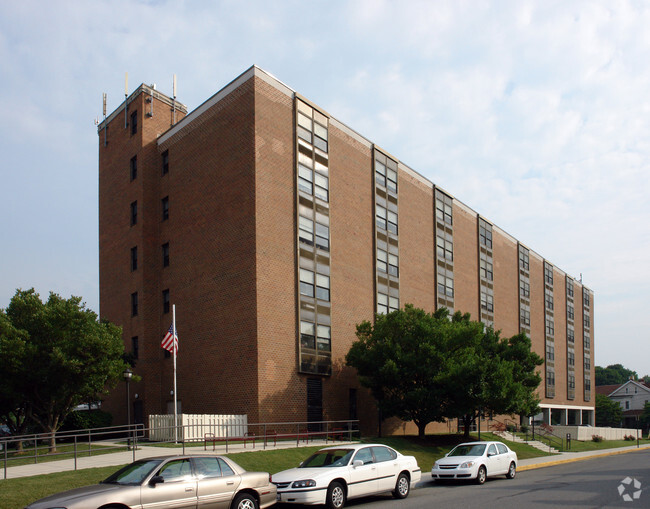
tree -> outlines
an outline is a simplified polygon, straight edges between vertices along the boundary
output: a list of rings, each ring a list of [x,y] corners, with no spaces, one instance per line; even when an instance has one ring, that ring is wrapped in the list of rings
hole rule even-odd
[[[456,332],[448,359],[447,374],[440,378],[449,396],[446,412],[447,417],[457,417],[463,421],[465,438],[469,438],[470,427],[482,413],[530,415],[538,411],[539,399],[535,392],[542,379],[535,369],[543,363],[543,359],[531,350],[531,340],[523,333],[507,339],[500,338],[500,332],[484,326],[481,322],[471,321],[469,314],[462,315],[457,312],[451,320]]]
[[[401,419],[414,422],[418,428],[419,436],[424,437],[427,423],[443,420],[445,395],[438,381],[446,369],[446,330],[449,323],[447,309],[441,309],[431,314],[407,304],[404,309],[385,314],[377,314],[374,325],[366,320],[357,326],[357,339],[346,356],[346,364],[357,369],[361,384],[370,389],[384,417],[396,416]]]
[[[536,411],[539,401],[534,392],[541,380],[535,369],[544,361],[531,350],[530,341],[524,334],[501,340],[498,333],[480,323],[470,320],[470,315],[456,312],[450,320],[448,309],[441,308],[431,315],[407,303],[404,309],[376,316],[375,324],[364,322],[357,326],[357,340],[346,357],[347,364],[357,369],[361,384],[371,389],[383,414],[414,421],[422,438],[428,422],[441,421],[446,417],[458,417],[464,420],[466,435],[480,410],[528,415]]]
[[[609,427],[620,427],[622,416],[622,409],[619,403],[602,394],[596,394],[595,406],[596,418],[596,426]]]
[[[22,373],[26,362],[26,333],[15,328],[3,310],[0,311],[0,421],[6,424],[14,436],[25,434],[28,422],[27,417],[27,402],[22,390]],[[22,442],[17,442],[18,451],[22,450]]]
[[[80,403],[97,399],[109,388],[118,382],[126,365],[122,357],[124,348],[121,338],[121,329],[105,321],[99,321],[97,315],[83,304],[80,297],[65,299],[52,292],[44,304],[37,293],[32,289],[27,291],[17,290],[5,312],[13,330],[20,334],[10,331],[8,344],[16,343],[19,336],[24,343],[24,350],[18,358],[10,383],[22,397],[28,418],[50,435],[50,448],[55,451],[55,434],[66,416]]]
[[[613,364],[615,365],[610,365],[605,368],[598,366],[595,367],[595,381],[596,385],[611,385],[622,384],[628,381],[632,377],[633,380],[637,380],[638,376],[636,372],[626,368],[620,364]]]

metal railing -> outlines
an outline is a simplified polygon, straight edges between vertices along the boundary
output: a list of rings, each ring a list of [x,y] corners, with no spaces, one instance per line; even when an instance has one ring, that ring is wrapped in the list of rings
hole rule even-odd
[[[337,421],[257,423],[248,425],[248,430],[244,435],[233,433],[230,428],[237,425],[223,424],[218,434],[205,433],[203,437],[186,440],[182,437],[189,436],[183,428],[191,425],[171,427],[167,436],[177,436],[178,440],[170,439],[154,441],[149,439],[152,428],[146,428],[141,424],[58,432],[55,434],[56,450],[52,451],[50,441],[52,435],[48,433],[25,435],[0,439],[4,478],[7,479],[7,468],[18,464],[33,463],[63,459],[74,459],[74,471],[79,458],[113,452],[132,451],[132,458],[134,462],[139,445],[153,446],[167,444],[182,449],[182,454],[186,454],[186,447],[195,447],[203,445],[203,450],[207,450],[208,443],[215,449],[217,445],[223,445],[227,454],[231,445],[241,443],[264,449],[295,443],[296,447],[318,440],[327,442],[334,441],[352,441],[360,439],[358,420]],[[22,446],[22,450],[18,451],[19,442]]]

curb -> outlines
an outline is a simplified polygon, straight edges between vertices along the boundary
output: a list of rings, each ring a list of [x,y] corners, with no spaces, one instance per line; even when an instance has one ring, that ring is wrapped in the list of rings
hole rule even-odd
[[[517,466],[517,471],[521,472],[522,471],[530,470],[554,466],[562,464],[571,463],[610,456],[642,451],[650,450],[650,446],[644,445],[643,447],[631,449],[615,450],[608,452],[571,458],[568,458],[522,466]]]

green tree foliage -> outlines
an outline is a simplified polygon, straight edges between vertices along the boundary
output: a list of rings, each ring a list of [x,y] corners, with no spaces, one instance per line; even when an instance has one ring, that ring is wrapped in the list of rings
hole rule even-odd
[[[440,381],[445,387],[448,398],[446,413],[447,417],[457,417],[463,421],[465,437],[469,438],[470,427],[482,413],[530,415],[537,412],[539,399],[535,391],[542,380],[535,368],[543,363],[543,359],[531,350],[531,340],[524,334],[518,334],[508,339],[500,338],[500,332],[484,326],[481,322],[471,321],[468,314],[462,315],[457,312],[452,318],[451,324],[453,332],[447,364],[447,371]]]
[[[4,331],[0,337],[0,360],[2,367],[12,362],[11,377],[2,377],[12,389],[12,393],[20,403],[19,408],[24,408],[26,416],[51,436],[51,449],[55,449],[55,434],[68,414],[80,403],[96,400],[109,388],[118,382],[126,365],[123,360],[123,344],[121,338],[121,329],[105,321],[100,321],[94,312],[86,308],[78,296],[65,299],[52,292],[45,304],[33,289],[26,291],[18,290],[3,314]]]
[[[352,346],[346,358],[347,365],[357,368],[361,384],[371,389],[384,416],[395,416],[415,423],[422,438],[428,423],[450,417],[459,417],[465,420],[467,433],[479,410],[528,415],[536,411],[539,401],[534,392],[541,380],[535,369],[544,361],[532,351],[530,341],[524,334],[501,340],[498,332],[484,328],[482,323],[469,320],[471,316],[457,313],[450,319],[448,309],[442,308],[431,314],[407,304],[404,309],[384,315],[377,315],[374,325],[366,321],[357,326],[357,340]]]
[[[622,409],[619,403],[614,401],[602,394],[596,394],[595,408],[596,416],[596,426],[609,427],[620,427],[622,419]]]
[[[636,372],[626,368],[620,364],[613,364],[615,365],[610,365],[605,368],[598,366],[595,367],[595,381],[596,385],[609,385],[622,384],[629,380],[631,376],[634,380],[638,380],[638,376]]]
[[[362,385],[370,389],[385,417],[395,416],[415,423],[422,438],[428,422],[444,420],[444,394],[438,381],[444,372],[446,364],[447,338],[444,333],[448,322],[446,310],[439,310],[433,314],[429,314],[408,304],[404,309],[384,315],[377,315],[374,325],[367,321],[357,325],[357,337],[346,357],[347,364],[356,368]]]

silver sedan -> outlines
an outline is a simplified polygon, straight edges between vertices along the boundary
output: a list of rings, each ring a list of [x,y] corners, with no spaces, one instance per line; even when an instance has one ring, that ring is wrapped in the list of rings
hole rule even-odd
[[[71,490],[41,499],[29,505],[26,509],[85,509],[100,508],[104,509],[131,508],[186,508],[219,509],[264,509],[276,503],[276,487],[269,482],[269,474],[261,472],[248,472],[228,458],[220,456],[166,456],[139,460],[124,467],[99,484]]]

